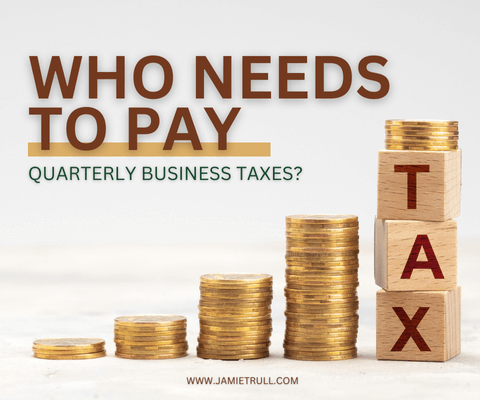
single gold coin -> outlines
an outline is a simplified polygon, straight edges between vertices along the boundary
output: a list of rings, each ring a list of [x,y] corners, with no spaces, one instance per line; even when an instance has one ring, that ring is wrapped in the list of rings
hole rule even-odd
[[[393,134],[386,131],[386,139],[397,141],[410,140],[417,141],[415,140],[426,141],[431,141],[435,142],[440,141],[440,142],[445,141],[458,141],[459,139],[458,133],[451,135],[449,135],[453,132],[448,133],[444,132],[440,132],[434,133],[429,136],[425,134],[421,134],[418,132],[406,132],[406,134],[400,136],[397,132]]]
[[[348,275],[332,275],[322,276],[300,277],[292,276],[288,274],[285,275],[287,283],[291,282],[292,283],[297,284],[314,285],[318,283],[322,284],[323,283],[330,283],[334,284],[341,283],[350,283],[350,282],[354,283],[358,281],[358,274],[355,272]]]
[[[160,337],[177,335],[181,336],[186,334],[185,328],[181,330],[169,331],[153,331],[149,332],[143,331],[135,331],[119,329],[114,329],[114,333],[117,335],[123,336],[146,337]]]
[[[202,275],[200,278],[201,282],[210,283],[215,283],[219,285],[226,284],[243,285],[265,283],[273,283],[273,276],[266,274],[253,274],[212,274]]]
[[[285,354],[304,356],[310,357],[317,356],[330,356],[347,355],[356,354],[357,349],[355,348],[351,348],[349,349],[338,350],[326,351],[311,351],[313,350],[306,351],[291,349],[285,349]]]
[[[239,350],[235,350],[213,349],[207,349],[199,347],[197,347],[197,353],[200,352],[204,354],[219,355],[232,356],[253,355],[258,354],[262,354],[269,351],[268,347],[265,347],[261,349],[257,349],[249,350],[245,349]]]
[[[264,358],[269,356],[269,352],[254,354],[244,354],[240,356],[232,356],[216,355],[197,351],[197,357],[205,359],[227,360],[234,360],[251,359],[255,359]]]
[[[350,337],[322,337],[313,339],[298,337],[292,336],[294,337],[285,337],[284,344],[299,345],[306,347],[316,347],[336,345],[344,346],[355,347],[356,343],[356,336]]]
[[[95,338],[54,338],[50,339],[45,339],[35,340],[33,343],[33,348],[41,350],[88,350],[84,353],[92,352],[96,351],[93,349],[103,349],[105,345],[105,341],[103,339]]]
[[[354,223],[358,222],[358,217],[354,215],[327,214],[326,214],[312,214],[308,215],[293,215],[285,217],[287,223],[295,223],[306,224],[304,223],[313,224],[337,224]]]
[[[256,350],[260,349],[264,351],[267,350],[271,343],[269,342],[254,344],[234,344],[232,345],[215,343],[215,344],[200,342],[198,342],[198,347],[207,350],[227,350],[231,351],[244,350]]]
[[[231,333],[240,332],[248,332],[252,333],[256,332],[271,331],[271,322],[265,325],[251,326],[214,326],[210,325],[200,324],[200,331],[209,332],[207,331],[224,332],[233,332]]]
[[[177,325],[186,325],[186,318],[182,316],[174,315],[139,315],[137,316],[125,316],[119,317],[115,319],[115,324],[118,326],[127,326],[150,327],[155,327]]]
[[[214,322],[237,323],[244,323],[242,322],[251,323],[266,323],[267,321],[271,321],[271,314],[264,315],[252,317],[237,316],[233,317],[229,316],[226,316],[222,314],[218,314],[217,316],[207,316],[199,314],[200,321],[209,322]]]
[[[135,349],[135,350],[119,347],[116,348],[116,352],[123,354],[129,354],[152,355],[163,355],[167,354],[169,355],[174,354],[183,353],[187,352],[188,348],[188,346],[184,346],[180,348],[168,348],[157,350],[139,350]]]
[[[106,351],[104,350],[99,352],[79,354],[56,354],[48,353],[34,352],[34,357],[43,359],[58,360],[70,360],[89,359],[100,358],[106,356]]]
[[[115,355],[117,357],[127,359],[149,360],[171,359],[175,358],[179,358],[187,356],[187,352],[181,353],[164,354],[160,355],[152,355],[132,354],[128,354],[120,353],[116,352]]]
[[[228,309],[233,308],[241,309],[258,308],[265,308],[271,306],[272,299],[261,300],[251,299],[250,300],[244,299],[240,300],[236,299],[234,300],[222,299],[220,300],[212,298],[200,298],[199,302],[199,306],[203,307],[220,308]]]
[[[310,357],[294,355],[286,354],[284,356],[285,358],[294,360],[303,361],[330,361],[345,360],[349,359],[356,358],[357,354],[356,351],[355,353],[350,355],[332,356],[318,356]]]
[[[257,313],[234,313],[217,311],[215,312],[207,312],[203,310],[200,310],[198,315],[206,318],[212,318],[216,319],[219,318],[227,320],[236,320],[240,319],[251,320],[258,320],[267,319],[271,317],[271,311],[267,312]]]
[[[216,320],[218,321],[206,320],[200,319],[200,324],[205,327],[219,327],[228,329],[233,328],[241,327],[250,328],[256,328],[260,329],[266,326],[271,326],[272,322],[271,318],[267,320],[244,322],[246,321],[226,321],[220,320],[222,321]]]
[[[152,333],[156,333],[163,334],[166,332],[170,332],[174,333],[184,331],[187,326],[186,324],[180,325],[167,326],[157,327],[147,327],[127,326],[114,324],[114,329],[116,330],[126,332],[135,332]]]
[[[216,293],[210,293],[202,291],[199,298],[209,300],[209,299],[232,300],[243,300],[243,299],[251,301],[253,299],[267,300],[273,298],[272,292],[244,294],[226,293],[222,294]]]
[[[168,335],[146,336],[132,336],[122,335],[115,333],[114,338],[116,339],[114,340],[136,341],[162,341],[176,339],[184,339],[186,336],[186,332],[181,333],[183,334],[173,335]]]
[[[418,138],[407,138],[395,139],[388,136],[385,140],[385,144],[400,145],[425,146],[454,146],[458,145],[458,139],[452,140],[421,140]]]
[[[271,335],[272,330],[263,331],[255,332],[229,332],[209,331],[200,329],[199,336],[200,338],[204,338],[207,340],[215,340],[230,341],[228,340],[237,341],[251,341],[255,340],[260,341],[264,341],[269,339]]]
[[[182,338],[167,339],[163,340],[145,340],[141,341],[135,340],[126,340],[115,338],[114,337],[114,341],[117,345],[132,346],[162,346],[168,344],[172,344],[172,340],[174,340],[173,344],[174,343],[179,343],[186,340],[186,336]]]
[[[247,289],[232,289],[218,288],[220,289],[214,288],[207,288],[200,285],[200,293],[211,293],[217,295],[239,295],[262,294],[271,294],[273,291],[272,287],[257,288]]]
[[[412,131],[427,132],[431,131],[448,132],[458,132],[458,125],[429,126],[413,125],[399,125],[385,124],[385,130],[390,131],[397,131],[401,132],[406,131]]]
[[[400,145],[386,144],[386,150],[400,150],[421,151],[450,151],[457,150],[458,146],[457,145],[447,146],[424,146],[404,145]]]
[[[344,312],[335,312],[318,314],[304,313],[293,312],[285,311],[284,315],[291,320],[305,320],[303,321],[312,320],[323,320],[332,318],[336,319],[341,318],[347,318],[354,317],[358,319],[358,314],[356,310],[352,311]]]
[[[458,126],[458,121],[448,120],[426,120],[410,119],[412,120],[404,119],[391,119],[385,121],[385,125],[401,125],[424,126]]]
[[[151,346],[132,345],[128,345],[116,344],[116,348],[119,349],[117,348],[132,350],[147,351],[152,350],[154,351],[164,349],[166,345],[167,346],[174,345],[179,346],[186,345],[188,344],[186,340],[182,340],[184,341],[180,341],[171,343],[166,343],[161,345]]]
[[[201,333],[198,337],[198,342],[207,343],[212,343],[212,344],[216,343],[221,344],[225,343],[226,345],[237,344],[239,345],[244,344],[256,344],[265,343],[270,340],[270,332],[265,335],[249,336],[227,336],[209,335]]]

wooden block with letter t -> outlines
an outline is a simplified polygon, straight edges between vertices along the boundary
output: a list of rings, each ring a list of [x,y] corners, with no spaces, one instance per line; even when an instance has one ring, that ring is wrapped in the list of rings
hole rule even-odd
[[[417,361],[445,361],[460,354],[461,347],[460,332],[460,286],[452,291],[427,291],[405,292],[389,292],[380,289],[377,293],[377,359],[382,360]]]
[[[457,224],[455,220],[451,220],[440,222],[405,220],[383,220],[377,218],[375,222],[375,278],[376,284],[386,290],[397,291],[432,290],[454,290],[457,286]]]
[[[379,154],[378,178],[377,217],[381,219],[396,219],[434,221],[444,221],[459,216],[460,212],[461,160],[461,150],[449,151],[419,151],[381,150]]]

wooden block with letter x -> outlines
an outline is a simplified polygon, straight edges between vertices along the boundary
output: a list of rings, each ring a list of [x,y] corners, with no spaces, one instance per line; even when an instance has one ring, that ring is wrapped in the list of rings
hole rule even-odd
[[[405,292],[390,292],[382,290],[377,291],[377,359],[384,360],[417,361],[445,361],[460,354],[460,286],[452,291],[427,291]]]
[[[454,290],[457,286],[457,224],[455,220],[440,222],[417,221],[411,220],[383,220],[377,218],[375,222],[375,278],[376,284],[386,290],[397,291],[432,290]]]
[[[377,217],[381,219],[395,219],[437,221],[444,221],[459,216],[460,212],[461,162],[461,150],[449,151],[421,151],[381,150],[379,154],[378,178]]]

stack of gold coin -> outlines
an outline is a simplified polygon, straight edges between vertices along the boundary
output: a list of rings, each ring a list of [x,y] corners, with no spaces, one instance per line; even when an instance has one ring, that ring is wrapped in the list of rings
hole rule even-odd
[[[286,217],[286,237],[287,241],[286,262],[286,328],[284,344],[285,358],[316,361],[349,359],[356,357],[356,340],[358,328],[358,299],[356,289],[358,285],[358,217],[351,215],[296,215]]]
[[[188,345],[186,338],[186,318],[182,316],[172,315],[143,315],[141,316],[125,316],[116,318],[114,330],[115,334],[116,351],[115,355],[120,358],[133,359],[169,359],[183,357],[187,355]]]
[[[231,360],[264,358],[269,356],[270,337],[272,331],[271,304],[273,291],[272,286],[273,281],[272,276],[264,274],[211,274],[201,276],[199,312],[200,332],[198,339],[197,356],[202,358],[209,359]]]
[[[94,338],[59,338],[57,339],[44,339],[33,341],[33,347],[34,357],[43,359],[62,360],[70,360],[87,359],[100,358],[106,356],[105,345],[105,340]]]
[[[385,125],[386,133],[386,138],[385,142],[387,150],[406,150],[429,151],[449,151],[458,149],[458,139],[459,135],[458,128],[458,121],[439,121],[417,120],[387,120]]]

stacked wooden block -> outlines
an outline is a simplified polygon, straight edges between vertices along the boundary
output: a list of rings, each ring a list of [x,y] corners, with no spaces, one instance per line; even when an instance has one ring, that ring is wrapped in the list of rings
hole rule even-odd
[[[444,147],[428,147],[428,143],[418,147],[398,146],[399,150],[383,150],[379,152],[377,217],[375,223],[375,281],[382,289],[377,292],[377,358],[387,360],[446,361],[460,353],[460,288],[457,284],[457,223],[452,219],[460,215],[461,153],[457,146],[448,147],[448,151],[443,151]],[[444,136],[455,137],[454,133],[459,124],[454,121],[415,121],[391,120],[386,122],[387,134],[394,131],[397,124],[413,136],[418,131],[418,138],[429,130],[433,133],[446,132]]]

